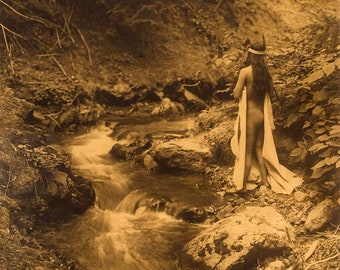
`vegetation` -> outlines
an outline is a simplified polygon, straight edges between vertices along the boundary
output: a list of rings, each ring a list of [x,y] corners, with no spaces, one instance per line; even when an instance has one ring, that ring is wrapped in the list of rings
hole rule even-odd
[[[337,69],[337,61],[324,64],[323,68],[312,73],[305,81],[305,85],[300,88],[297,92],[297,98],[299,102],[299,106],[288,117],[286,125],[288,127],[295,126],[302,129],[303,133],[301,139],[298,143],[298,147],[291,152],[291,156],[296,158],[297,161],[305,163],[306,168],[311,168],[310,179],[334,180],[338,179],[340,163],[340,127],[339,123],[340,99],[338,95],[339,79],[339,72]]]

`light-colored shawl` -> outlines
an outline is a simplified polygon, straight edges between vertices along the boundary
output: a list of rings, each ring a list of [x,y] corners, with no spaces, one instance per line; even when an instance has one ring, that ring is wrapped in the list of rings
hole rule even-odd
[[[298,186],[302,184],[303,180],[297,176],[292,172],[280,164],[277,154],[272,132],[275,127],[274,126],[272,109],[272,105],[268,94],[267,92],[264,102],[264,135],[263,156],[265,161],[265,165],[267,169],[267,180],[274,192],[279,193],[290,194]],[[239,190],[243,188],[244,175],[245,171],[246,136],[247,95],[246,90],[242,90],[242,95],[239,101],[239,110],[234,129],[234,135],[231,140],[231,147],[232,151],[236,157],[233,176],[233,180],[237,190]],[[252,165],[247,183],[247,189],[254,189],[261,181],[261,177],[259,167],[255,158]]]

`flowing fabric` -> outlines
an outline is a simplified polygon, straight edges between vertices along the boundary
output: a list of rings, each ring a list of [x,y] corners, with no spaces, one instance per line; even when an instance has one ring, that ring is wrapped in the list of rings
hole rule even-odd
[[[298,186],[302,184],[303,180],[285,167],[279,162],[273,137],[272,132],[274,126],[271,101],[267,92],[264,102],[264,133],[263,156],[267,172],[267,181],[270,185],[272,190],[277,193],[290,194]],[[244,175],[245,171],[246,137],[247,93],[243,89],[241,98],[239,102],[239,110],[234,129],[234,135],[231,140],[231,148],[233,153],[236,157],[233,175],[233,180],[237,190],[239,190],[243,188]],[[253,162],[249,175],[247,183],[247,189],[254,189],[261,181],[261,177],[259,167],[255,159]]]

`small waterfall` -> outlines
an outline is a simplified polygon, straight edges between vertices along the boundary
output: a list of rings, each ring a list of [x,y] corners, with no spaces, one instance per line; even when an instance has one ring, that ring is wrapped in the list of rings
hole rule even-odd
[[[189,200],[180,205],[194,202],[200,204],[208,204],[216,197],[208,194],[200,194],[194,187],[199,178],[192,176],[150,175],[145,171],[127,162],[114,160],[108,153],[117,139],[112,137],[112,130],[105,127],[98,127],[87,134],[76,137],[64,142],[65,146],[72,155],[72,168],[73,172],[91,180],[96,192],[96,205],[81,216],[60,228],[55,228],[45,235],[42,241],[50,246],[79,261],[84,269],[119,270],[178,270],[177,259],[182,246],[201,230],[203,225],[195,225],[173,217],[177,210],[177,202]],[[150,123],[150,127],[141,125],[139,127],[142,131],[153,130],[160,132],[168,132],[173,125],[173,131],[180,126],[184,130],[186,126],[182,120],[179,126],[175,123]],[[166,203],[171,200],[170,206]]]
[[[134,190],[126,196],[120,202],[115,208],[114,210],[117,212],[126,212],[132,214],[134,214],[136,211],[139,205],[139,204],[142,200],[142,199],[146,197],[147,193],[139,190]]]

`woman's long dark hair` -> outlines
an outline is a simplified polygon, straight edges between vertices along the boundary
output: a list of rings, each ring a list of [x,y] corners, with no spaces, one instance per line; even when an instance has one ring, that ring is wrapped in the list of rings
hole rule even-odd
[[[267,64],[265,60],[265,55],[259,55],[248,52],[250,64],[252,66],[253,76],[253,84],[254,96],[260,99],[260,100],[264,100],[264,97],[267,91],[273,97],[273,80],[268,68]],[[264,41],[261,43],[254,43],[250,45],[250,48],[259,51],[265,51],[266,47]]]
[[[246,59],[241,68],[246,67],[250,65],[252,66],[253,76],[253,87],[254,97],[259,100],[263,100],[267,91],[271,97],[273,97],[274,92],[273,81],[272,77],[269,71],[267,64],[265,60],[265,55],[254,54],[248,51],[248,55]],[[255,42],[250,44],[250,48],[259,51],[265,51],[266,47],[264,37],[262,42]]]

